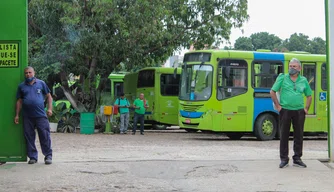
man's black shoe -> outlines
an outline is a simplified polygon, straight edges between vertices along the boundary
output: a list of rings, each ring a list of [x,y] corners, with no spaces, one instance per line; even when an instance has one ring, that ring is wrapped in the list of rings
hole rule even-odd
[[[48,165],[52,164],[52,159],[50,157],[46,157],[44,160],[45,164]]]
[[[288,161],[281,161],[281,164],[280,162],[279,168],[284,168],[288,166],[288,164],[289,166]]]
[[[33,159],[30,159],[28,162],[28,164],[33,164],[37,163],[37,160]]]
[[[144,133],[142,132],[139,134],[144,135]]]
[[[132,135],[135,135],[135,132],[132,132]]]
[[[293,162],[293,166],[304,168],[306,168],[307,167],[305,163],[302,162],[302,160],[294,160]]]

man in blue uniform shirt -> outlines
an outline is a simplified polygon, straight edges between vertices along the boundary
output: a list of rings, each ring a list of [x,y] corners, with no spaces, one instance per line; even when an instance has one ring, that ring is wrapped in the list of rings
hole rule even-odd
[[[52,153],[49,122],[47,116],[52,116],[52,97],[50,91],[45,82],[34,77],[36,73],[32,67],[27,67],[24,69],[25,81],[20,84],[17,91],[16,114],[14,121],[17,125],[19,122],[19,115],[22,106],[23,112],[23,121],[24,135],[26,140],[27,154],[29,158],[29,164],[33,164],[37,163],[38,157],[38,152],[36,148],[35,141],[36,134],[35,132],[35,128],[37,129],[42,152],[44,154],[45,158],[44,157],[45,164],[52,164]],[[48,105],[47,115],[44,109],[44,102],[46,98]]]

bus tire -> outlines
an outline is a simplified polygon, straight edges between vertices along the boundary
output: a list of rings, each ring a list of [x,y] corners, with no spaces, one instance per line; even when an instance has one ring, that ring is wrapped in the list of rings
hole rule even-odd
[[[198,130],[197,129],[185,128],[186,131],[190,133],[196,133]]]
[[[228,137],[232,140],[240,140],[243,135],[242,133],[232,132],[230,133],[226,133],[227,137]]]
[[[258,140],[264,141],[269,140],[273,140],[276,135],[278,129],[276,128],[278,127],[276,119],[270,114],[264,114],[257,118],[254,128],[254,133]]]
[[[152,125],[153,129],[159,130],[163,130],[167,129],[167,125],[159,124],[154,124]]]

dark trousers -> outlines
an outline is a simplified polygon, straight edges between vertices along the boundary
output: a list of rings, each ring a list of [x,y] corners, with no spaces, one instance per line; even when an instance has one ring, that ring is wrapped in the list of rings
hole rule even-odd
[[[305,113],[304,109],[298,110],[289,110],[285,109],[281,108],[283,109],[279,112],[280,126],[280,157],[281,161],[289,161],[288,152],[289,154],[289,139],[291,123],[292,123],[293,127],[293,136],[294,144],[293,148],[294,152],[293,160],[300,160],[302,155],[303,145],[303,137],[304,127],[305,117]]]
[[[24,131],[24,135],[26,140],[27,154],[30,159],[33,159],[38,160],[38,152],[35,143],[36,134],[35,129],[36,128],[38,133],[40,145],[41,145],[42,152],[44,156],[52,159],[51,139],[50,134],[50,128],[49,123],[47,118],[45,117],[32,118],[24,117],[23,122]]]
[[[140,132],[143,133],[144,131],[144,114],[142,114],[134,113],[134,117],[133,124],[134,122],[133,127],[133,131],[135,134],[137,127],[137,123],[139,119],[140,125]]]

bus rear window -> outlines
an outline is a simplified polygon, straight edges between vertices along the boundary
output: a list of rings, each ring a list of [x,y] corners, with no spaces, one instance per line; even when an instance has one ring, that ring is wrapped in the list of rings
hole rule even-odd
[[[153,70],[143,70],[145,71],[140,71],[138,75],[138,79],[137,86],[138,88],[145,87],[154,87],[155,71]]]

